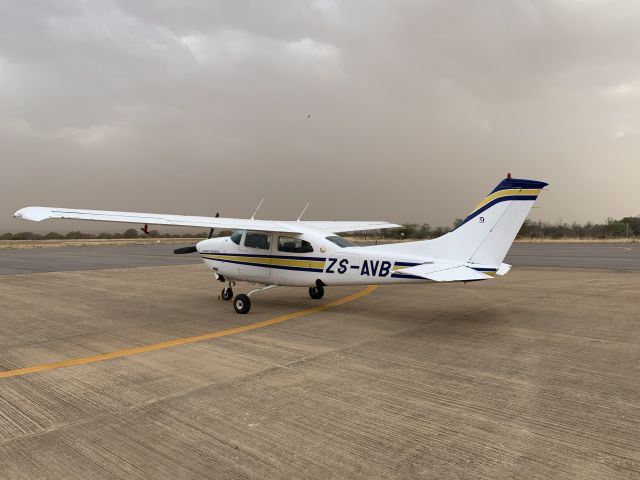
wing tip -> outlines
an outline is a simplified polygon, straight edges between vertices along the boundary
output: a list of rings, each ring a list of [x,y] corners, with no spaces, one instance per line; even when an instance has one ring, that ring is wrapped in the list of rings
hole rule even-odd
[[[17,211],[13,214],[13,218],[38,222],[49,218],[49,209],[41,207],[33,206],[25,207]]]

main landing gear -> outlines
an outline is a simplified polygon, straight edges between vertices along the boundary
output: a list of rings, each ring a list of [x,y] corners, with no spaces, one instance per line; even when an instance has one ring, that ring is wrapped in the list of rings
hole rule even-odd
[[[234,309],[238,314],[244,314],[248,313],[251,307],[251,303],[250,296],[256,293],[277,287],[277,285],[269,285],[252,291],[247,294],[239,294],[235,297],[233,301]]]
[[[233,303],[235,312],[239,314],[244,314],[248,313],[251,307],[251,301],[249,296],[245,294],[238,294],[234,299]]]
[[[233,299],[234,310],[239,314],[245,314],[249,312],[251,308],[251,295],[276,287],[278,285],[270,285],[250,291],[248,294],[239,294],[234,297],[232,286],[235,286],[235,282],[229,280],[228,286],[223,288],[219,298],[225,301],[229,301]],[[312,299],[321,299],[324,295],[324,287],[320,282],[315,286],[309,288],[309,294]]]

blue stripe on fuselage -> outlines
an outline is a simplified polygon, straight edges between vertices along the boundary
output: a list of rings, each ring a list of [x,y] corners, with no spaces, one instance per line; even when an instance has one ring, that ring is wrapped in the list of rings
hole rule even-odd
[[[261,264],[249,262],[236,261],[232,260],[222,259],[214,257],[208,257],[204,256],[203,258],[215,261],[226,263],[258,267],[298,271],[311,272],[322,273],[324,269],[313,268],[299,267],[278,265],[272,264]]]
[[[230,253],[212,252],[208,252],[204,251],[199,253],[202,255],[213,255],[232,256],[243,257],[266,258],[270,258],[292,260],[319,261],[326,261],[326,257],[313,257],[297,256],[279,255],[261,254],[239,253]]]

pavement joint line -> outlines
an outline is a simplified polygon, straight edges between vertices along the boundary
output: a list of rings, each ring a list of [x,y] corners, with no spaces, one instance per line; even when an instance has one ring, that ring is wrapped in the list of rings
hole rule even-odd
[[[219,338],[251,331],[327,310],[350,302],[365,296],[376,290],[379,286],[371,285],[357,292],[328,303],[308,308],[250,324],[217,331],[195,336],[180,338],[157,343],[124,349],[91,356],[65,360],[5,371],[0,371],[0,378],[6,378],[15,377],[52,370],[88,364],[145,353]]]

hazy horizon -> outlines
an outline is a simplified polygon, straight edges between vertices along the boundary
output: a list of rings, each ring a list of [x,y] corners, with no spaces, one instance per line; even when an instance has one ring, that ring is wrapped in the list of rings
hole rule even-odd
[[[634,46],[640,44],[640,2],[603,0],[337,2],[332,0],[256,2],[173,1],[135,2],[115,1],[4,2],[0,4],[0,141],[2,145],[0,193],[0,232],[124,231],[125,226],[79,222],[25,222],[10,218],[17,208],[34,205],[206,215],[249,217],[262,197],[266,198],[258,218],[294,219],[310,200],[305,219],[380,220],[448,225],[463,216],[507,174],[550,182],[530,217],[535,220],[593,222],[640,214],[640,194],[635,184],[640,175],[640,66]]]

